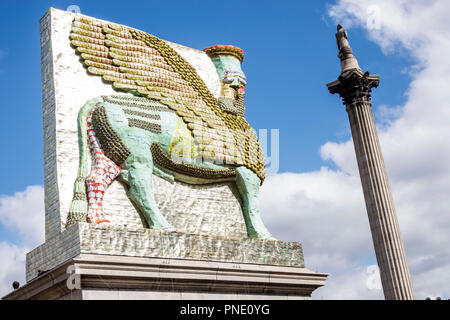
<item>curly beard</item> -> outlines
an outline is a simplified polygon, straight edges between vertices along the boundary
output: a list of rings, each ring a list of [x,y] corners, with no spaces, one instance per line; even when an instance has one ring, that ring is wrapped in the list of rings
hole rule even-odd
[[[224,111],[227,112],[240,116],[245,117],[245,104],[244,97],[245,99],[245,94],[240,93],[236,93],[235,98],[223,97],[219,97],[218,100],[219,107]]]

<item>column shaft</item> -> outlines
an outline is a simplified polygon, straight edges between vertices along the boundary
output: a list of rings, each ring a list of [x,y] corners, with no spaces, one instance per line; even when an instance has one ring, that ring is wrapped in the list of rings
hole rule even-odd
[[[354,144],[365,200],[376,255],[380,271],[384,294],[386,299],[415,299],[412,283],[401,236],[389,183],[371,108],[370,102],[357,101],[351,104],[347,108]]]

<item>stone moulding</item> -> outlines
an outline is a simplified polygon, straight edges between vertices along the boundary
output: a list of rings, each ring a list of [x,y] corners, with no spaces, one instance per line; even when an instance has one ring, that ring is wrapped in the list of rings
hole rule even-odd
[[[217,236],[190,234],[170,231],[163,231],[148,229],[133,229],[122,227],[105,226],[86,223],[79,223],[27,254],[26,263],[26,278],[28,282],[37,277],[39,273],[50,270],[80,254],[96,254],[135,257],[155,257],[169,259],[201,260],[251,264],[258,264],[270,266],[284,266],[304,268],[304,261],[301,243],[273,240],[255,239],[235,237],[230,238]]]
[[[312,291],[324,285],[327,274],[312,272],[306,268],[283,266],[272,266],[252,264],[176,259],[171,259],[140,257],[130,257],[81,253],[48,272],[41,275],[3,298],[5,300],[54,300],[58,299],[75,300],[90,300],[94,299],[121,300],[135,299],[140,300],[150,299],[154,300],[169,299],[185,300],[200,299],[242,300],[249,299],[310,299]],[[71,291],[68,287],[67,283],[71,275],[66,271],[74,269],[79,277],[79,286]]]

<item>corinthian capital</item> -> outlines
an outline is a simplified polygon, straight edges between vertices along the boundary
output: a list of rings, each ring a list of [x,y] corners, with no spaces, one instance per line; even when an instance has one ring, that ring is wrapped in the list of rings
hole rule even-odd
[[[357,102],[370,102],[371,95],[370,95],[372,88],[377,87],[379,83],[379,75],[371,75],[367,72],[361,76],[357,72],[353,72],[345,77],[339,76],[338,80],[331,83],[327,84],[329,91],[333,94],[338,93],[343,100],[343,102],[346,106],[350,106]]]

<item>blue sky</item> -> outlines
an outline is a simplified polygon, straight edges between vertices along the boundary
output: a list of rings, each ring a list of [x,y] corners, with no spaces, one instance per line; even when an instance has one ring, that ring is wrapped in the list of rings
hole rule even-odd
[[[199,49],[215,44],[231,44],[241,47],[245,52],[243,69],[248,79],[246,102],[247,108],[247,119],[254,128],[280,129],[280,172],[302,172],[316,170],[325,165],[333,167],[333,163],[321,161],[319,147],[328,140],[339,141],[346,140],[350,135],[347,115],[339,98],[328,93],[325,84],[336,79],[339,72],[339,64],[334,36],[336,26],[326,13],[329,1],[228,1],[224,2],[204,1],[136,1],[131,5],[125,5],[123,1],[15,1],[2,0],[0,4],[0,26],[2,33],[0,68],[0,84],[3,94],[3,113],[6,119],[0,129],[2,150],[8,150],[8,156],[0,158],[0,165],[4,168],[0,194],[10,195],[17,191],[24,190],[27,185],[43,185],[42,132],[39,31],[38,21],[50,6],[63,10],[74,4],[79,6],[83,14],[139,28],[164,39]],[[400,55],[383,55],[377,45],[367,40],[367,34],[362,29],[350,29],[351,43],[363,68],[381,75],[381,85],[375,92],[373,100],[375,109],[379,104],[396,105],[402,103],[409,78],[401,71],[410,64]]]
[[[3,119],[0,131],[2,178],[0,185],[0,255],[11,264],[0,263],[0,295],[10,289],[10,283],[24,274],[24,253],[43,242],[43,189],[43,178],[43,156],[39,29],[39,20],[50,7],[64,10],[70,5],[77,5],[86,15],[138,28],[164,39],[198,49],[217,44],[231,44],[241,47],[246,54],[242,68],[247,77],[246,118],[255,129],[280,129],[279,173],[266,179],[261,192],[260,203],[263,220],[276,238],[302,242],[307,265],[311,270],[331,273],[326,286],[316,292],[315,298],[336,299],[382,299],[381,290],[369,290],[366,285],[367,267],[376,263],[346,112],[339,97],[329,94],[325,84],[336,79],[340,71],[335,40],[336,22],[342,23],[348,30],[350,43],[362,69],[381,76],[381,84],[372,94],[373,109],[417,297],[450,296],[450,248],[445,244],[449,242],[450,174],[450,127],[447,122],[450,117],[450,23],[450,3],[446,0],[395,0],[263,1],[75,1],[24,1],[2,0],[0,4],[0,79]],[[379,29],[368,28],[366,24],[368,12],[376,7]],[[329,160],[321,159],[321,149]]]

